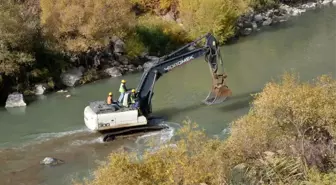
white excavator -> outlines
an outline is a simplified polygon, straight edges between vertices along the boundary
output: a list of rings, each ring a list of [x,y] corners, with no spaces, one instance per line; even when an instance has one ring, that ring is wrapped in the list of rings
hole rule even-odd
[[[160,58],[161,59],[151,67],[145,70],[138,86],[136,89],[136,102],[138,106],[135,108],[129,107],[130,95],[132,92],[126,92],[122,104],[115,104],[109,105],[104,101],[94,101],[84,108],[84,121],[87,127],[91,130],[105,134],[104,141],[106,141],[118,135],[122,135],[130,132],[139,131],[158,130],[166,128],[166,126],[151,121],[152,105],[151,101],[154,94],[153,90],[156,82],[161,76],[169,72],[175,68],[192,61],[195,59],[204,55],[205,59],[209,66],[213,81],[210,93],[203,102],[206,105],[216,104],[224,102],[226,98],[232,94],[225,81],[227,76],[223,71],[223,62],[220,53],[220,49],[217,41],[211,33],[209,33],[171,53]],[[197,47],[203,39],[205,39],[205,43],[203,47]],[[219,64],[222,68],[221,72],[219,72]]]

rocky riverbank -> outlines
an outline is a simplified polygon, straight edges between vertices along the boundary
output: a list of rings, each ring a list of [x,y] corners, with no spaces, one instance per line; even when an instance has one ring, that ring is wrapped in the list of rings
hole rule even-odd
[[[159,57],[154,56],[150,56],[146,53],[134,58],[129,58],[126,54],[124,41],[117,37],[110,37],[110,43],[105,48],[101,48],[94,50],[89,50],[88,52],[75,55],[71,55],[70,59],[74,67],[67,70],[60,75],[59,82],[54,88],[50,88],[50,84],[34,84],[31,92],[35,95],[41,95],[49,91],[49,92],[88,83],[100,79],[114,77],[119,77],[129,73],[140,72],[147,68],[159,60]],[[288,20],[292,17],[300,15],[308,10],[319,8],[326,6],[336,5],[336,0],[327,0],[319,1],[312,1],[304,4],[290,5],[280,4],[278,7],[261,11],[252,10],[252,9],[238,19],[236,27],[237,27],[235,38],[246,36],[259,31],[264,27],[275,25]],[[22,94],[14,93],[8,96],[7,107],[26,106],[24,102]],[[172,21],[180,22],[178,18]],[[168,12],[163,18],[167,19]]]
[[[242,16],[240,18],[237,23],[237,36],[246,36],[251,34],[254,32],[260,31],[262,27],[275,25],[288,20],[294,16],[298,16],[309,10],[317,9],[318,8],[322,8],[326,6],[332,6],[332,5],[336,6],[336,0],[314,0],[303,4],[290,5],[282,4],[281,3],[278,7],[263,11],[256,11],[251,9],[249,12]]]

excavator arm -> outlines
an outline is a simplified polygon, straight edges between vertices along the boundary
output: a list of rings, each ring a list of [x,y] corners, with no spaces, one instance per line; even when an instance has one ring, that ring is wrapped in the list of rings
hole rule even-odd
[[[153,91],[155,83],[161,76],[178,67],[188,63],[202,56],[205,56],[205,60],[209,65],[210,71],[212,75],[213,82],[212,89],[205,102],[206,104],[211,104],[217,99],[218,104],[218,97],[225,98],[231,94],[231,92],[225,84],[225,80],[226,76],[224,73],[218,73],[219,63],[222,64],[222,60],[220,54],[218,42],[212,34],[209,33],[186,45],[168,55],[161,57],[159,61],[151,67],[144,72],[139,84],[137,88],[137,93],[139,104],[139,108],[142,114],[147,118],[152,111],[151,102],[153,95]],[[198,48],[195,47],[205,38],[205,46]]]

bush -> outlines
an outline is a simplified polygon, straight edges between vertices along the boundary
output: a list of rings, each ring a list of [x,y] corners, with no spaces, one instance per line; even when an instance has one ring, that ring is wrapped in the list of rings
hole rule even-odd
[[[178,0],[132,0],[130,1],[134,4],[140,5],[141,9],[146,12],[163,14],[170,10],[174,11],[175,13],[175,9],[173,9],[177,6]]]
[[[183,44],[189,41],[187,32],[183,30],[180,26],[173,22],[162,20],[161,18],[149,15],[145,15],[147,16],[140,17],[138,21],[138,25],[135,32],[136,34],[136,38],[140,41],[149,53],[155,55],[162,55],[167,53],[179,47]]]
[[[197,184],[203,183],[210,184],[246,183],[261,184],[289,184],[293,183],[314,184],[330,184],[334,182],[335,176],[332,170],[335,166],[335,149],[325,150],[321,150],[321,155],[315,155],[313,151],[306,148],[307,143],[315,147],[320,147],[319,143],[328,144],[323,137],[329,133],[330,144],[334,142],[336,121],[335,109],[336,105],[336,81],[325,75],[321,76],[313,83],[300,83],[294,75],[285,73],[281,83],[269,82],[262,92],[256,95],[249,113],[233,123],[230,135],[227,140],[223,141],[207,137],[203,131],[198,129],[197,125],[188,121],[179,131],[177,135],[176,147],[163,147],[153,153],[146,152],[141,159],[137,158],[135,153],[121,153],[117,152],[110,155],[108,163],[102,166],[96,171],[94,180],[85,182],[92,185],[115,184]],[[309,155],[314,155],[314,159],[328,165],[328,169],[323,169],[309,161]],[[243,177],[239,177],[234,171],[242,171]],[[321,128],[310,131],[309,127]],[[324,128],[326,133],[318,135]],[[304,132],[307,128],[309,132]]]
[[[41,23],[44,27],[45,33],[52,40],[62,45],[64,49],[71,51],[86,51],[90,47],[103,46],[108,38],[114,35],[122,38],[126,36],[135,23],[135,16],[130,12],[131,8],[131,4],[126,0],[106,0],[100,1],[88,0],[84,1],[80,0],[74,0],[70,1],[66,0],[59,0],[55,1],[49,0],[42,0],[40,1],[42,11],[41,16]]]
[[[36,22],[32,20],[30,16],[23,14],[24,6],[14,3],[14,1],[1,1],[0,6],[0,74],[12,76],[20,73],[20,70],[27,66],[31,66],[35,62],[35,58],[33,54],[34,38],[36,34],[36,30],[37,26]]]
[[[248,5],[246,2],[240,0],[236,1],[230,0],[206,0],[202,1],[188,0],[179,0],[179,8],[180,14],[183,24],[192,37],[195,38],[206,33],[212,31],[221,43],[225,42],[228,38],[234,35],[235,31],[235,23],[237,19],[240,15],[244,13]]]

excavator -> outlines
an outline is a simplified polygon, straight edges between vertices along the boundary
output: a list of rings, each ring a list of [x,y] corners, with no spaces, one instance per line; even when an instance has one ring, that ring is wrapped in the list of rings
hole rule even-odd
[[[154,93],[154,85],[162,76],[176,68],[188,63],[202,56],[205,56],[205,60],[208,64],[212,78],[212,83],[210,92],[203,102],[206,105],[211,105],[224,102],[227,98],[233,94],[226,84],[226,80],[227,76],[224,72],[223,67],[223,63],[218,42],[214,36],[210,33],[204,35],[169,54],[162,57],[150,67],[144,71],[136,90],[137,107],[132,107],[128,106],[131,92],[126,92],[122,105],[116,104],[109,105],[104,101],[94,101],[84,108],[84,121],[86,125],[90,130],[104,134],[103,140],[107,141],[114,138],[119,135],[141,131],[160,130],[168,127],[163,124],[158,124],[153,121],[152,112],[152,100]],[[205,40],[203,47],[198,47],[203,40]]]

